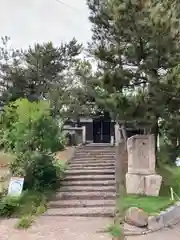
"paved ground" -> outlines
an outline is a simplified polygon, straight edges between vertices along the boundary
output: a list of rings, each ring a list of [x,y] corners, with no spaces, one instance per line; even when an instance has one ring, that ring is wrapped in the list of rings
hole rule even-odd
[[[180,225],[175,226],[174,228],[170,229],[165,229],[161,231],[151,234],[144,236],[128,237],[127,240],[154,240],[152,239],[157,240],[155,239],[160,240],[179,240],[180,238]]]
[[[105,233],[104,234],[104,230],[111,224],[112,219],[102,218],[89,218],[75,217],[71,218],[67,217],[44,217],[42,216],[36,221],[30,229],[26,230],[18,230],[13,227],[17,221],[16,219],[4,220],[0,220],[0,240],[33,240],[31,239],[40,240],[50,240],[48,239],[55,240],[112,240],[112,237]],[[144,236],[137,236],[127,237],[127,240],[151,240],[155,239],[160,240],[180,240],[180,225],[176,225],[173,229],[168,229]]]
[[[13,227],[17,221],[16,219],[5,220],[1,220],[0,225],[0,240],[33,240],[31,239],[38,240],[111,240],[111,237],[105,233],[100,232],[108,227],[112,220],[104,218],[85,218],[79,217],[81,218],[72,217],[74,218],[64,217],[43,217],[42,215],[30,229],[26,230],[18,230]]]

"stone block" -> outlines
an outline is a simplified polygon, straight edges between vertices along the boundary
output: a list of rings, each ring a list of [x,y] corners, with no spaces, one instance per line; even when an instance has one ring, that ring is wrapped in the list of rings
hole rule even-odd
[[[128,172],[126,175],[126,188],[127,194],[135,194],[139,195],[144,194],[145,184],[145,180],[143,175],[129,174]]]
[[[138,227],[146,227],[148,224],[148,214],[143,211],[143,210],[136,207],[133,207],[129,208],[126,212],[125,218],[125,222],[131,225]]]
[[[128,173],[146,175],[155,174],[155,142],[154,135],[136,135],[131,137],[130,137],[127,142],[128,158]]]
[[[148,175],[146,176],[145,177],[145,195],[150,196],[159,196],[160,188],[161,188],[162,178],[160,175]]]

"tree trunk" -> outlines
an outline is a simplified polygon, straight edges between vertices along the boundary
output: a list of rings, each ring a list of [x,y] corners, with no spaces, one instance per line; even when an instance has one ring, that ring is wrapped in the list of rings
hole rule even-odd
[[[154,134],[155,142],[155,153],[156,163],[156,167],[159,167],[158,160],[157,162],[158,154],[158,145],[157,147],[158,140],[159,130],[159,126],[158,122],[159,118],[157,115],[155,118],[155,121],[152,128],[151,133]]]

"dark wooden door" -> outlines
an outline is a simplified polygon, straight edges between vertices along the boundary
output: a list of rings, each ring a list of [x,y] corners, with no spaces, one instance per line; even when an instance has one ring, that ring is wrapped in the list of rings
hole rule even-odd
[[[111,124],[110,119],[106,119],[103,115],[103,117],[101,117],[94,119],[93,124],[93,141],[96,143],[110,143],[111,135],[111,126],[110,128]]]
[[[105,143],[110,143],[111,135],[110,121],[105,119],[102,121],[102,133],[103,137],[102,142]]]
[[[95,119],[94,118],[93,125],[93,142],[96,143],[101,143],[102,128],[102,126],[101,119],[99,118]]]

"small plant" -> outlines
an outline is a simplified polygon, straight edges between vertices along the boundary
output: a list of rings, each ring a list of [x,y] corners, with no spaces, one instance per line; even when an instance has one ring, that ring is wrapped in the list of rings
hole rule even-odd
[[[34,221],[33,216],[29,215],[28,216],[24,216],[19,219],[15,226],[16,228],[21,229],[28,229],[30,226],[31,228],[31,226]]]
[[[0,216],[7,217],[11,216],[16,213],[17,208],[19,208],[20,202],[20,197],[16,197],[6,196],[7,197],[2,197],[1,201],[0,202]]]
[[[108,231],[111,235],[111,236],[115,238],[123,236],[122,235],[122,230],[120,225],[118,224],[113,224],[109,226]]]
[[[41,205],[37,207],[36,214],[38,216],[43,214],[46,210],[46,206],[42,204]]]

